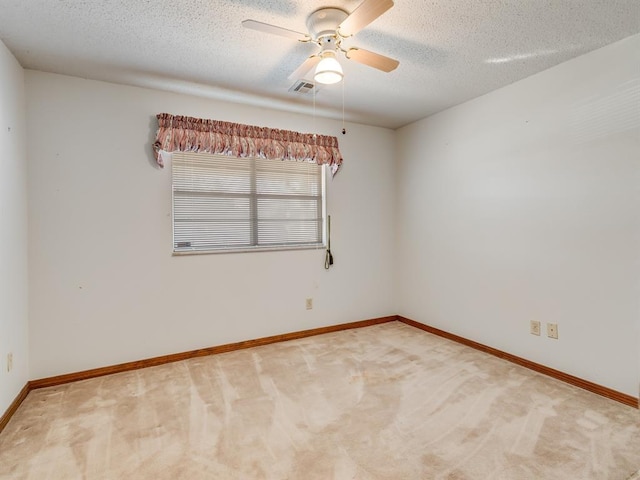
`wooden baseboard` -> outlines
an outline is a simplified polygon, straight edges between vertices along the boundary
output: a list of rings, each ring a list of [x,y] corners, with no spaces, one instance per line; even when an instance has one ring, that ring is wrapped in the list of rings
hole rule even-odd
[[[459,336],[398,315],[398,321],[438,336],[445,338],[506,360],[519,365],[594,393],[636,408],[640,407],[638,398],[614,390],[554,369],[502,351]]]
[[[256,339],[211,347],[130,362],[73,373],[66,374],[34,380],[29,383],[30,390],[60,385],[72,382],[123,372],[199,357],[228,352],[313,336],[345,330],[365,327],[398,320],[396,315],[318,328]]]
[[[199,357],[228,352],[334,332],[370,326],[394,321],[398,321],[425,331],[498,357],[589,391],[639,409],[639,399],[634,397],[582,379],[470,340],[401,316],[393,315],[378,318],[312,329],[212,347],[145,359],[131,362],[29,381],[23,388],[0,419],[0,433],[4,428],[31,390],[60,385],[72,382],[174,362]]]
[[[31,390],[60,385],[72,382],[123,372],[180,361],[186,359],[205,356],[265,345],[334,332],[365,327],[390,322],[397,320],[397,315],[390,316],[312,329],[239,342],[162,356],[77,372],[29,381],[24,387],[0,419],[0,433],[2,431],[10,419],[27,396]]]
[[[30,391],[29,381],[21,390],[5,412],[0,418],[0,433],[1,433],[11,418],[25,399]]]

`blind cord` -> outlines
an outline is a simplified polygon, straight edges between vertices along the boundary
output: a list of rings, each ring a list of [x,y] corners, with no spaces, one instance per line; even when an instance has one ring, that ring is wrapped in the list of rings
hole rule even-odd
[[[333,257],[330,248],[331,221],[331,217],[330,216],[331,215],[327,216],[327,246],[325,258],[325,269],[329,269],[332,264],[333,266]]]

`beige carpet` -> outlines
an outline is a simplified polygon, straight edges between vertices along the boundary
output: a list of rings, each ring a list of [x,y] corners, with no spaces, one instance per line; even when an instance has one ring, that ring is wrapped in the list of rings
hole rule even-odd
[[[32,392],[0,437],[0,479],[208,479],[339,480],[347,479],[552,480],[628,480],[640,466],[640,411],[396,322],[160,366]]]

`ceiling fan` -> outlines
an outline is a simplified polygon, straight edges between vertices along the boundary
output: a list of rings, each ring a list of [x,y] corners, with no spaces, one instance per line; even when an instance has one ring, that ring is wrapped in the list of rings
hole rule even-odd
[[[319,46],[320,50],[306,59],[288,78],[297,79],[304,77],[311,69],[316,68],[314,78],[317,82],[327,84],[340,82],[343,77],[342,68],[336,57],[338,52],[344,54],[346,58],[388,73],[399,66],[399,61],[380,54],[356,47],[345,49],[342,45],[343,40],[354,35],[391,8],[395,3],[391,0],[364,0],[353,12],[349,13],[341,9],[332,7],[318,9],[309,15],[306,22],[308,33],[304,33],[249,19],[242,22],[243,27],[263,32],[287,37],[305,43],[313,43]]]

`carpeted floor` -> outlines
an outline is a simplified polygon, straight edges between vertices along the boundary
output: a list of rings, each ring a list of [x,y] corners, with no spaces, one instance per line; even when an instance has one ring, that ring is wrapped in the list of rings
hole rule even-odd
[[[640,467],[640,411],[394,321],[390,323],[196,359],[33,391],[0,436],[0,479],[99,479],[344,480],[350,479],[549,480],[628,480]]]

